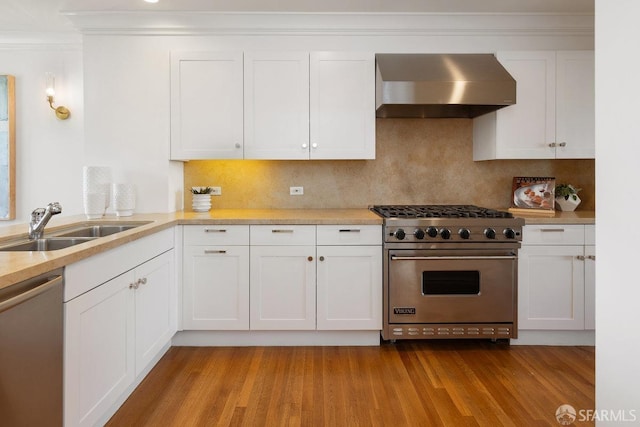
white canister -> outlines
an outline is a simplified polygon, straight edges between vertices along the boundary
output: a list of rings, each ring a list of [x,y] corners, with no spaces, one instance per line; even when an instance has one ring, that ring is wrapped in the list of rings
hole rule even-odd
[[[111,189],[112,206],[115,211],[117,216],[131,216],[135,208],[136,201],[135,188],[133,184],[119,183],[114,183]]]

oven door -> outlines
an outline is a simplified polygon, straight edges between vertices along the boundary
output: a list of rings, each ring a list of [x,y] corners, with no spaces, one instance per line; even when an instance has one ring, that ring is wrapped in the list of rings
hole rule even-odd
[[[418,323],[491,323],[514,322],[516,302],[517,258],[514,252],[509,250],[388,250],[388,315],[390,324]]]

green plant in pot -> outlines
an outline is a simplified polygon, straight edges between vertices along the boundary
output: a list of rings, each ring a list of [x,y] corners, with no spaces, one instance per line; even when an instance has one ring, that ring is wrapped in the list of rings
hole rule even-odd
[[[198,212],[208,212],[211,208],[211,198],[212,188],[207,186],[208,187],[191,187],[192,199],[192,207],[193,211]]]
[[[558,184],[555,188],[555,203],[558,209],[562,211],[574,211],[581,202],[581,198],[576,194],[582,190],[576,187],[571,184]]]

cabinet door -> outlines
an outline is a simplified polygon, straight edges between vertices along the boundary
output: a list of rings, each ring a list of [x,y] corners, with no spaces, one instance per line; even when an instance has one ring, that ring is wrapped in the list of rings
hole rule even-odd
[[[315,246],[252,246],[251,250],[250,277],[250,328],[254,330],[314,330],[316,326],[316,277]]]
[[[176,310],[173,285],[174,265],[174,251],[170,251],[150,260],[135,269],[135,281],[137,288],[135,292],[136,358],[136,376],[140,374],[170,340],[176,331]]]
[[[555,149],[549,145],[555,142],[555,114],[555,97],[556,93],[555,76],[555,51],[532,51],[530,52],[501,52],[496,56],[502,64],[517,82],[516,104],[496,111],[496,158],[506,159],[549,158],[555,158]]]
[[[335,52],[311,52],[310,69],[310,127],[311,159],[375,159],[375,59],[373,53]]]
[[[382,326],[382,250],[380,246],[318,246],[317,276],[317,330],[379,330]]]
[[[595,158],[595,102],[594,51],[562,51],[557,53],[556,122],[556,158]]]
[[[524,246],[519,250],[518,277],[518,329],[584,330],[584,275],[583,246]]]
[[[239,52],[172,52],[171,57],[171,158],[175,160],[204,159],[230,159],[243,158],[243,54]]]
[[[183,315],[183,327],[187,330],[248,330],[249,326],[249,246],[187,246],[184,250]]]
[[[591,330],[595,330],[596,325],[595,314],[596,301],[595,299],[596,295],[595,282],[595,270],[596,266],[595,259],[595,246],[589,245],[585,247],[585,329]]]
[[[245,54],[244,89],[244,126],[245,144],[244,155],[246,159],[309,159],[309,54],[296,52],[254,52]]]
[[[135,377],[134,326],[135,318],[134,289],[129,287],[134,281],[134,273],[128,272],[72,300],[65,304],[65,353],[64,384],[65,426],[94,426],[100,419],[133,382]]]

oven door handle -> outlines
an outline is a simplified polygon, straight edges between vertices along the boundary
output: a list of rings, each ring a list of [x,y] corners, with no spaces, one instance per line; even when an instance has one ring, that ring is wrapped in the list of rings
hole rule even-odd
[[[424,260],[514,260],[517,258],[515,255],[505,256],[400,256],[392,255],[391,260],[409,261]]]

